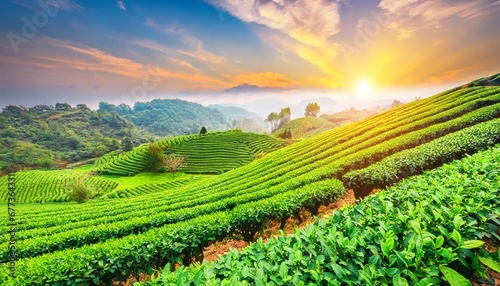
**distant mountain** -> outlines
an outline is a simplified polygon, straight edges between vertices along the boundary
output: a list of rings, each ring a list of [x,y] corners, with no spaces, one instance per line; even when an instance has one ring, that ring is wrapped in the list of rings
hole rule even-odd
[[[253,119],[251,120],[259,121],[263,121],[263,118],[261,117],[257,114],[240,107],[230,105],[216,104],[212,104],[207,106],[209,108],[215,109],[221,112],[225,117],[228,122],[230,122],[233,120],[240,120],[244,118]]]
[[[256,114],[240,107],[230,105],[214,104],[207,107],[212,108],[219,110],[225,117],[228,122],[228,127],[231,129],[236,129],[238,128],[245,132],[260,133],[265,132],[267,128],[263,118]]]
[[[283,100],[274,97],[269,98],[257,100],[240,106],[247,110],[248,110],[257,114],[261,117],[265,119],[271,112],[279,112],[281,108],[290,107],[289,103]]]
[[[278,93],[286,90],[286,89],[275,87],[262,87],[255,85],[244,84],[237,86],[215,93],[219,95],[235,94],[239,94],[246,93],[246,94],[253,93],[251,94],[260,93]]]
[[[218,110],[206,107],[200,104],[178,99],[156,99],[149,102],[136,102],[133,108],[125,104],[115,105],[104,102],[100,102],[98,112],[115,112],[129,120],[137,126],[145,129],[155,134],[162,136],[171,136],[198,133],[203,125],[210,131],[217,130],[227,130],[227,122],[223,114]]]

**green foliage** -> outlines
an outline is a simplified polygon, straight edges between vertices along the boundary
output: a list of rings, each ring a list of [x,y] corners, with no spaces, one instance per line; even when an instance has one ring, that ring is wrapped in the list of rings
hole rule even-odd
[[[172,100],[168,99],[156,99],[150,102],[136,102],[133,108],[123,104],[117,106],[104,102],[99,103],[98,113],[106,113],[114,112],[132,122],[137,126],[145,129],[159,136],[172,136],[188,134],[196,134],[200,125],[205,126],[211,130],[220,130],[225,129],[227,123],[223,115],[217,110],[205,107],[199,104],[177,99]]]
[[[19,213],[18,272],[17,284],[110,283],[114,276],[126,277],[149,268],[182,262],[187,265],[196,259],[201,260],[202,247],[238,232],[248,240],[253,240],[263,221],[272,217],[283,221],[304,207],[314,214],[319,205],[327,203],[343,192],[343,185],[336,180],[352,170],[364,168],[391,155],[499,116],[499,89],[487,87],[455,90],[417,101],[350,125],[337,128],[270,153],[264,158],[218,176],[162,191],[152,192],[147,196],[112,201],[113,208],[109,208],[110,202],[93,200],[82,206],[41,206],[35,210],[21,207]],[[498,189],[497,169],[498,156],[489,154],[485,158],[475,157],[460,166],[458,172],[452,171],[424,177],[433,179],[408,185],[364,199],[360,205],[338,213],[327,222],[319,222],[304,232],[297,231],[290,241],[270,247],[276,240],[270,239],[267,245],[257,240],[247,256],[224,257],[224,262],[206,271],[182,270],[160,276],[165,283],[234,284],[246,283],[335,284],[338,278],[346,284],[442,284],[445,278],[439,270],[441,264],[467,277],[473,272],[484,276],[486,272],[478,257],[498,260],[482,250],[477,242],[483,237],[498,241]],[[179,150],[189,145],[198,153],[214,154],[212,161],[219,161],[207,138],[216,139],[225,151],[223,159],[252,150],[257,146],[243,141],[233,145],[246,147],[241,150],[229,149],[219,141],[235,138],[235,133],[212,133],[206,136],[179,137],[157,142],[163,151],[182,154]],[[144,163],[146,144],[126,153],[115,152],[96,161],[96,168],[133,172]],[[8,228],[7,221],[0,221],[0,228],[4,234]],[[1,247],[1,257],[8,258],[7,247]],[[9,240],[5,234],[3,244]],[[205,166],[212,162],[200,162]]]
[[[335,212],[328,220],[319,221],[303,230],[297,229],[294,234],[270,239],[265,243],[260,240],[241,251],[231,251],[214,262],[208,262],[178,269],[172,273],[165,271],[151,282],[145,282],[140,285],[188,285],[192,283],[203,285],[283,284],[316,285],[445,285],[446,281],[452,285],[471,285],[467,279],[475,274],[487,275],[484,268],[477,260],[498,262],[498,253],[490,254],[476,244],[478,238],[488,237],[498,243],[500,239],[497,234],[500,227],[498,220],[500,183],[494,173],[500,160],[500,147],[490,150],[464,159],[427,173],[423,176],[410,178],[384,192],[368,197],[357,205]]]
[[[271,112],[268,116],[265,121],[269,122],[271,126],[271,133],[276,131],[279,127],[279,117],[278,113],[274,112]]]
[[[148,153],[146,168],[147,171],[155,172],[159,172],[161,168],[165,161],[165,156],[163,152],[163,150],[158,144],[152,143],[146,147],[147,155]]]
[[[316,117],[317,115],[320,111],[320,106],[315,102],[313,103],[309,103],[306,107],[305,112],[305,116],[308,117]]]
[[[157,137],[149,133],[140,130],[132,124],[118,115],[107,112],[98,113],[89,109],[86,105],[80,104],[75,108],[65,103],[58,103],[57,106],[37,105],[31,108],[12,106],[5,107],[0,114],[0,133],[2,140],[0,147],[0,167],[19,166],[26,168],[46,168],[48,164],[40,165],[44,161],[39,158],[53,157],[55,167],[62,167],[66,164],[100,156],[106,153],[119,148],[119,139],[126,137],[137,143],[143,143]]]
[[[156,142],[167,154],[174,152],[180,155],[187,156],[187,166],[181,170],[188,173],[217,174],[240,167],[250,162],[253,155],[259,152],[271,152],[281,147],[282,143],[281,141],[269,136],[235,131],[226,131],[228,132],[209,133],[200,137],[196,135],[180,136]],[[136,148],[131,151],[119,154],[113,153],[96,160],[94,170],[98,173],[129,176],[136,174],[146,169],[147,171],[148,153],[144,144]]]
[[[134,147],[132,142],[129,137],[127,137],[122,140],[122,150],[126,152],[132,150],[133,148]]]
[[[76,181],[72,183],[67,186],[68,190],[67,194],[70,201],[74,201],[80,204],[83,203],[87,202],[88,200],[92,199],[95,194],[93,189],[89,186],[85,185],[81,179],[77,179]]]
[[[44,169],[48,169],[52,168],[54,164],[54,160],[50,157],[49,156],[45,156],[37,159],[37,165],[38,165]]]
[[[273,133],[280,128],[284,127],[285,126],[290,122],[291,112],[290,107],[285,107],[287,108],[282,108],[279,113],[273,112],[271,112],[268,116],[265,121],[268,121],[271,125],[271,133]]]
[[[263,152],[267,153],[276,150],[282,146],[282,141],[266,135],[261,135],[236,131],[229,131],[221,133],[209,134],[200,138],[193,138],[193,140],[185,141],[177,145],[172,145],[170,151],[187,157],[187,166],[180,170],[188,173],[209,174],[219,174],[233,169],[238,168],[251,162],[254,154]]]
[[[424,170],[432,169],[444,163],[449,162],[455,159],[459,159],[468,154],[474,153],[500,142],[500,119],[495,119],[490,121],[478,124],[450,134],[434,140],[430,142],[411,149],[404,150],[385,158],[381,161],[361,170],[352,171],[343,176],[343,180],[348,188],[353,188],[357,197],[363,197],[370,193],[373,189],[381,189],[398,182],[404,178],[414,175],[421,174]]]
[[[309,117],[302,117],[290,121],[287,125],[280,129],[276,130],[275,134],[284,134],[288,129],[293,136],[289,138],[299,139],[297,138],[307,138],[324,131],[330,130],[339,126],[323,118]]]
[[[118,184],[114,182],[98,176],[89,176],[89,172],[73,170],[52,170],[48,171],[36,170],[31,171],[24,171],[16,173],[16,198],[17,202],[21,203],[64,202],[68,201],[67,190],[67,186],[75,184],[75,178],[82,177],[85,185],[93,189],[97,193],[94,195],[102,195],[109,192],[115,188]],[[8,202],[7,184],[8,184],[7,175],[0,178],[0,202]]]

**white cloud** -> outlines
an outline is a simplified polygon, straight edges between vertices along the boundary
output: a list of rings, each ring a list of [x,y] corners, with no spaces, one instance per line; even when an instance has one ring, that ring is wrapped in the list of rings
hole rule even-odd
[[[334,69],[332,64],[334,59],[337,55],[335,43],[330,42],[330,37],[338,33],[340,20],[339,9],[342,1],[321,0],[205,0],[217,8],[224,10],[243,21],[249,23],[256,23],[283,34],[287,36],[292,41],[293,49],[297,55],[317,67],[330,78],[334,78],[338,76],[338,72]],[[279,37],[274,37],[272,43],[268,43],[283,55],[286,51],[282,45],[275,43]],[[262,33],[257,33],[261,38],[265,42],[268,37],[262,37]]]
[[[489,4],[489,0],[469,1],[453,1],[437,0],[433,1],[415,0],[381,0],[378,6],[392,16],[392,23],[388,27],[400,32],[399,39],[409,38],[416,34],[417,30],[427,29],[432,30],[438,30],[441,26],[443,21],[453,17],[457,17],[466,20],[473,20],[481,17],[491,12],[489,8],[496,6],[495,3]]]
[[[124,2],[119,0],[118,2],[117,0],[117,5],[121,10],[125,11],[127,10],[125,5]]]
[[[326,41],[328,37],[332,36],[339,32],[338,25],[340,21],[339,10],[339,3],[325,0],[276,0],[272,1],[254,0],[208,0],[209,3],[230,13],[245,22],[261,24],[273,29],[279,30],[302,43],[308,45],[317,45],[316,41]]]

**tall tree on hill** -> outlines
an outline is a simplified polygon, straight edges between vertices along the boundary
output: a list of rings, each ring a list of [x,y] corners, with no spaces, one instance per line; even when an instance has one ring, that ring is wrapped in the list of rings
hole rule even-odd
[[[164,164],[165,158],[165,157],[164,153],[162,149],[158,144],[152,143],[147,146],[148,158],[148,162],[146,166],[146,170],[153,172],[158,172],[160,168]]]
[[[207,132],[207,130],[205,126],[203,126],[200,131],[199,134],[200,135],[205,135]]]
[[[184,156],[176,154],[169,154],[171,155],[166,156],[164,160],[165,167],[172,173],[172,176],[175,176],[175,173],[181,168],[187,165],[187,156]]]
[[[271,125],[271,133],[274,132],[278,129],[279,125],[279,115],[275,112],[271,112],[266,119]]]
[[[320,111],[320,106],[315,102],[313,103],[309,103],[306,107],[305,112],[305,116],[308,117],[317,117],[317,115]]]
[[[290,107],[285,107],[287,108],[282,108],[278,116],[279,118],[279,128],[286,126],[289,122],[290,121],[291,113]]]

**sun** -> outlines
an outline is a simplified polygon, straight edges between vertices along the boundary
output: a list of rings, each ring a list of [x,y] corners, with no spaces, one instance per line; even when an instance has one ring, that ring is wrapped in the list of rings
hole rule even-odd
[[[371,90],[371,86],[369,82],[362,80],[364,81],[359,81],[357,85],[357,89],[359,94],[365,95],[369,94]]]

